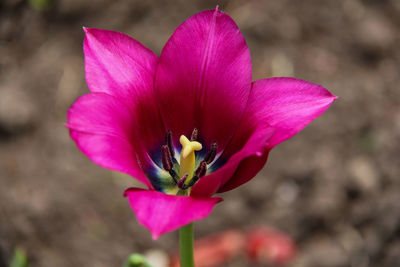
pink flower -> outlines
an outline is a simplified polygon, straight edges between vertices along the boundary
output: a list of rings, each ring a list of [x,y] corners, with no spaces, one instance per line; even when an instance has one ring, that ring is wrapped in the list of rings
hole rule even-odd
[[[252,82],[250,53],[243,37],[234,21],[227,15],[217,10],[200,12],[190,18],[177,28],[163,49],[160,57],[135,40],[121,33],[91,28],[83,28],[86,34],[84,44],[86,80],[91,93],[81,97],[69,108],[67,125],[71,136],[83,153],[96,163],[106,168],[127,173],[146,185],[148,189],[131,188],[124,192],[139,221],[151,231],[154,238],[194,221],[208,216],[215,204],[222,200],[211,196],[217,193],[232,190],[253,178],[266,162],[269,151],[276,145],[293,136],[326,110],[336,97],[322,87],[305,81],[291,78],[273,78]]]

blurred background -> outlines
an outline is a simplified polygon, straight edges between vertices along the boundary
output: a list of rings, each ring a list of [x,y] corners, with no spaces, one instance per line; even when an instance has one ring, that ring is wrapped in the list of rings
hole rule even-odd
[[[297,255],[285,267],[400,266],[400,0],[341,0],[331,1],[309,0],[296,1],[282,0],[257,1],[235,0],[206,1],[104,0],[0,0],[0,267],[7,266],[17,248],[25,251],[31,267],[120,266],[131,252],[173,253],[178,247],[177,233],[170,233],[153,242],[148,231],[139,225],[122,194],[126,187],[138,185],[131,177],[98,167],[84,156],[70,139],[65,126],[67,109],[77,97],[88,92],[85,82],[82,47],[83,35],[82,26],[110,29],[127,33],[158,54],[174,30],[183,20],[204,9],[214,9],[216,4],[235,20],[246,39],[252,55],[254,80],[275,76],[292,76],[321,84],[340,97],[327,112],[294,138],[276,147],[271,153],[268,163],[259,175],[244,186],[223,195],[225,201],[216,207],[211,216],[196,224],[196,237],[202,237],[230,229],[245,231],[261,226],[272,227],[290,236],[297,245]],[[240,253],[221,266],[279,266],[277,262],[251,263]]]

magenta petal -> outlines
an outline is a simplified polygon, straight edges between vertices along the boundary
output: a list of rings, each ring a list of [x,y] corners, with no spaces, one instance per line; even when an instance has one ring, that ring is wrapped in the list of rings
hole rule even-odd
[[[159,142],[163,140],[165,132],[156,102],[154,88],[154,77],[158,58],[154,53],[132,38],[122,33],[107,30],[103,30],[91,28],[84,28],[86,34],[84,42],[85,66],[85,73],[88,86],[92,92],[101,92],[106,93],[115,97],[120,101],[125,103],[132,111],[132,120],[137,128],[138,136],[143,146],[143,150],[152,150],[159,146]]]
[[[281,142],[291,137],[297,133],[313,120],[324,112],[336,98],[329,91],[322,87],[309,82],[292,78],[272,78],[258,81],[253,83],[252,91],[249,99],[248,106],[235,135],[224,153],[228,155],[233,153],[242,147],[249,133],[261,125],[269,125],[275,129],[263,154],[259,157],[254,156],[242,161],[230,180],[220,188],[218,192],[222,192],[234,189],[248,181],[253,177],[261,170],[267,159],[269,150]]]
[[[252,159],[262,157],[269,151],[267,149],[269,140],[274,133],[274,129],[266,125],[260,125],[260,127],[253,132],[246,142],[242,145],[241,149],[230,157],[227,163],[226,163],[219,169],[201,178],[193,188],[192,195],[197,196],[210,196],[215,193],[228,182],[235,173],[242,162]],[[256,172],[249,166],[245,179],[250,179],[255,176]]]
[[[328,91],[322,87],[305,81],[291,78],[273,78],[258,81],[253,84],[247,107],[233,138],[222,154],[221,159],[225,158],[229,160],[223,167],[201,179],[193,188],[193,195],[205,195],[230,190],[252,179],[266,162],[269,150],[281,142],[296,134],[314,119],[323,113],[336,98]]]
[[[151,187],[137,160],[139,156],[134,144],[132,140],[138,140],[135,137],[135,128],[132,124],[131,116],[131,112],[126,106],[113,96],[102,93],[92,93],[81,97],[72,105],[68,112],[68,121],[67,125],[70,129],[71,138],[75,141],[83,153],[96,163],[106,168],[127,173],[131,175],[150,187]],[[142,158],[146,156],[141,155]]]
[[[235,172],[232,176],[227,183],[225,183],[223,187],[218,190],[218,193],[226,192],[235,188],[247,182],[256,176],[256,175],[264,166],[267,160],[269,153],[267,149],[261,156],[257,155],[252,156],[245,159],[240,163]]]
[[[219,11],[205,11],[192,16],[177,28],[163,49],[157,68],[155,87],[162,115],[167,128],[176,133],[175,139],[182,134],[189,136],[194,127],[198,128],[201,141],[217,142],[220,151],[230,139],[246,106],[251,86],[251,62],[249,50],[243,37],[234,21],[227,15]]]
[[[198,198],[183,196],[168,195],[160,192],[135,188],[131,188],[126,190],[124,194],[129,200],[129,202],[139,222],[151,231],[153,239],[156,239],[163,234],[177,229],[196,220],[202,219],[210,214],[214,206],[223,199],[219,198]]]
[[[302,129],[325,111],[337,97],[321,86],[302,80],[291,78],[272,78],[257,81],[253,83],[252,92],[249,98],[248,108],[239,128],[254,128],[254,124],[267,123],[275,128],[275,132],[270,141],[270,147],[273,147],[298,133]]]
[[[154,53],[132,38],[122,33],[106,30],[91,28],[83,28],[86,33],[84,43],[85,65],[85,72],[86,78],[89,88],[92,92],[104,92],[125,100],[133,102],[138,93],[144,93],[153,94],[153,82],[157,57]]]

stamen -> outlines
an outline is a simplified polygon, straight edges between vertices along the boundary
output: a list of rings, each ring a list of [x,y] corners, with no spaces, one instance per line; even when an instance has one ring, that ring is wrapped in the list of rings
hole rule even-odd
[[[180,178],[177,184],[178,188],[182,189],[186,189],[187,188],[185,184],[186,179],[188,178],[188,174],[186,174],[181,178]]]
[[[183,184],[183,185],[182,189],[186,189],[193,186],[199,179],[199,178],[198,176],[194,176],[189,182],[188,184]]]
[[[170,175],[173,179],[176,184],[177,184],[179,183],[178,178],[178,176],[176,172],[172,169],[168,171],[170,172],[169,173]]]
[[[204,161],[202,161],[199,166],[196,170],[195,175],[196,176],[199,178],[203,177],[206,174],[207,170],[207,163]]]
[[[166,134],[165,140],[166,144],[168,146],[170,153],[172,159],[174,156],[175,151],[174,150],[172,142],[172,134],[171,130],[168,130]]]
[[[192,133],[190,141],[197,141],[198,137],[198,129],[196,128],[195,127]]]
[[[195,173],[195,176],[190,180],[188,184],[184,184],[185,180],[186,182],[187,175],[186,175],[180,179],[178,183],[178,187],[185,190],[190,187],[191,187],[202,177],[206,174],[207,168],[207,163],[204,161],[202,161],[197,169]],[[180,186],[181,181],[184,177],[185,178],[181,185]]]
[[[211,145],[210,149],[206,155],[204,159],[204,161],[208,164],[209,164],[215,159],[218,148],[216,141],[215,143],[214,141]]]
[[[166,144],[162,145],[161,158],[163,167],[170,175],[178,188],[184,190],[194,186],[200,178],[206,175],[208,167],[207,166],[215,160],[218,149],[217,143],[213,142],[203,161],[202,160],[195,171],[195,165],[196,161],[195,156],[195,151],[198,151],[202,149],[201,143],[197,142],[199,132],[197,128],[194,127],[190,140],[183,135],[181,136],[179,140],[182,146],[179,163],[179,173],[174,170],[174,164],[178,164],[178,163],[174,157],[174,151],[172,139],[172,133],[169,129],[166,133],[165,140]]]
[[[162,151],[161,155],[163,168],[168,171],[172,170],[173,166],[173,164],[170,150],[167,144],[162,146]]]

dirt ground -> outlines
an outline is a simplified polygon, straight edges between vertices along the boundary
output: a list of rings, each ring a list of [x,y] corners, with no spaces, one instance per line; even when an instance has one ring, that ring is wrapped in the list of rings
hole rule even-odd
[[[120,266],[131,252],[144,252],[154,249],[170,252],[177,248],[177,233],[169,233],[153,243],[149,232],[139,225],[122,194],[127,187],[138,185],[130,176],[102,169],[83,156],[70,139],[65,126],[67,109],[78,96],[88,92],[84,79],[82,47],[83,34],[82,25],[125,32],[159,54],[174,29],[186,18],[204,9],[214,9],[216,4],[236,21],[247,41],[253,57],[253,80],[275,76],[292,76],[321,84],[340,97],[327,112],[294,138],[275,148],[262,172],[248,184],[223,195],[225,201],[217,206],[211,216],[196,224],[196,236],[200,237],[228,229],[248,229],[257,225],[267,225],[284,231],[295,239],[299,247],[298,257],[287,267],[365,267],[370,266],[395,267],[400,265],[400,0],[304,0],[300,1],[278,0],[189,1],[71,0],[0,0],[0,267],[7,266],[15,247],[26,250],[31,267]],[[225,266],[251,266],[238,258]]]

